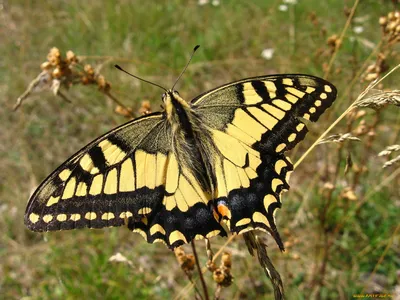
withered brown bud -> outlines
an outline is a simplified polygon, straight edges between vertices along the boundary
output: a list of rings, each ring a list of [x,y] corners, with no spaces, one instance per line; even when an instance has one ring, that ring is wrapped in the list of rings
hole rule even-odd
[[[232,264],[231,255],[232,254],[228,252],[224,252],[222,255],[221,259],[221,263],[224,267],[229,268],[231,268]]]

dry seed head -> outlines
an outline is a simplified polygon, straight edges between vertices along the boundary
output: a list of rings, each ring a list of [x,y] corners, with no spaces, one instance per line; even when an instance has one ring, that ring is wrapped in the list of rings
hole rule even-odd
[[[293,246],[293,242],[291,241],[285,241],[284,244],[285,252],[288,252],[289,248],[291,248]]]
[[[233,281],[233,277],[229,271],[230,270],[223,270],[219,268],[217,268],[213,273],[213,278],[216,283],[222,286],[226,287],[231,285]]]
[[[60,78],[62,77],[63,73],[58,67],[54,69],[52,73],[52,77],[55,78],[59,79]]]
[[[318,23],[317,16],[316,12],[312,11],[309,15],[310,20],[314,23],[315,20],[317,22],[316,26]]]
[[[61,53],[59,49],[55,47],[54,47],[52,48],[51,48],[48,54],[48,56],[52,57],[56,57],[60,58],[61,57]]]
[[[384,16],[383,16],[379,18],[379,24],[382,26],[386,26],[388,21],[386,17]]]
[[[217,269],[216,265],[213,261],[209,260],[210,261],[207,261],[206,265],[208,270],[212,272],[213,272]]]
[[[366,75],[365,78],[366,81],[372,81],[378,78],[379,76],[379,74],[377,73],[370,73]]]
[[[91,75],[94,75],[94,71],[93,67],[89,64],[87,64],[84,66],[84,70],[87,74]]]
[[[50,62],[46,61],[47,62],[43,62],[40,67],[42,70],[47,70],[52,68],[52,66]]]
[[[216,283],[220,284],[224,281],[225,277],[224,272],[219,268],[218,268],[214,270],[213,274],[213,278]]]
[[[325,182],[323,188],[327,190],[333,190],[335,187],[332,183],[328,182]]]
[[[50,54],[58,57],[61,57],[61,53],[59,49],[56,47],[54,47],[50,49]]]
[[[375,71],[376,66],[375,63],[370,65],[366,68],[366,72],[368,73],[371,73]]]
[[[379,153],[378,156],[387,156],[391,154],[393,152],[400,151],[400,145],[390,145],[392,146],[387,146],[384,150]]]
[[[297,260],[301,259],[300,258],[300,255],[297,253],[293,253],[292,255],[292,259]]]
[[[327,30],[325,26],[321,27],[321,32],[322,36],[326,36],[327,32]]]
[[[97,83],[99,86],[100,87],[104,87],[107,83],[103,75],[99,75],[98,77],[97,75]]]
[[[374,109],[378,109],[390,104],[393,105],[400,106],[400,90],[385,91],[379,90],[373,90],[370,95],[370,96],[362,98],[363,99],[358,100],[355,104],[356,107],[366,107]]]
[[[345,188],[342,192],[340,196],[344,199],[345,199],[352,201],[356,201],[357,199],[357,197],[353,189],[349,187]]]
[[[374,129],[370,129],[367,135],[370,137],[372,137],[376,136],[376,133]]]
[[[71,64],[71,63],[75,63],[79,62],[78,58],[77,57],[74,53],[73,51],[69,50],[66,54],[66,58],[67,62]]]
[[[60,64],[61,60],[61,54],[58,48],[54,47],[52,48],[51,48],[47,56],[47,58],[50,64],[54,66],[56,66]]]
[[[335,34],[333,35],[329,37],[328,36],[327,43],[328,45],[332,47],[336,47],[339,43],[339,39],[337,35]]]
[[[144,100],[141,102],[141,106],[138,111],[140,113],[138,114],[145,115],[151,113],[152,109],[151,111],[151,105],[150,101],[146,100]]]
[[[350,15],[351,13],[351,8],[347,6],[346,5],[343,9],[343,11],[347,19]]]
[[[383,29],[384,34],[390,43],[391,42],[396,42],[400,41],[400,34],[399,36],[400,30],[400,14],[397,10],[396,12],[389,12],[385,23],[383,19],[385,17],[381,17],[380,22],[381,25]],[[382,18],[382,22],[381,24],[381,20]]]
[[[51,65],[54,66],[54,67],[59,65],[60,63],[60,59],[54,56],[50,56],[52,57],[48,57],[48,60]]]
[[[222,254],[221,261],[221,266],[222,264],[225,268],[229,268],[230,269],[232,265],[231,254],[230,252],[225,252]]]
[[[398,25],[394,22],[390,22],[387,26],[388,27],[386,27],[388,31],[393,31],[397,26]]]
[[[400,151],[400,145],[392,145],[385,148],[385,149],[378,154],[378,156],[388,156],[397,151]],[[400,162],[400,155],[398,155],[398,156],[386,162],[383,166],[383,168],[385,168],[391,166]]]
[[[355,120],[359,119],[365,116],[366,115],[366,111],[364,110],[357,110],[357,111],[354,117]]]
[[[184,250],[180,247],[176,248],[175,248],[174,252],[178,262],[180,266],[185,272],[188,271],[192,271],[194,268],[195,264],[195,260],[194,256],[190,254],[188,255],[185,254]]]
[[[388,161],[383,165],[383,168],[386,168],[395,164],[400,163],[400,155],[396,157],[395,158]]]
[[[102,75],[98,75],[97,78],[97,82],[98,86],[101,91],[108,92],[111,88],[111,84],[107,81],[106,81],[104,76]]]
[[[366,134],[368,131],[368,127],[366,125],[364,120],[362,120],[357,128],[353,130],[354,135],[359,136]]]
[[[360,139],[356,137],[355,137],[350,133],[346,133],[344,134],[335,134],[325,138],[321,140],[320,141],[318,144],[331,143],[329,142],[341,143],[345,141],[360,141]]]
[[[175,247],[174,252],[176,257],[178,261],[181,265],[181,261],[184,260],[181,258],[185,257],[186,254],[185,254],[184,250],[180,247],[176,248]]]
[[[81,79],[81,83],[84,85],[86,85],[90,83],[90,81],[88,77],[86,76],[82,76]]]
[[[194,270],[195,266],[195,258],[193,254],[190,254],[186,256],[186,260],[184,265],[185,269],[186,269],[190,271]]]
[[[132,117],[132,108],[128,107],[124,107],[119,105],[118,104],[115,108],[114,112],[125,117],[130,118]]]
[[[289,228],[284,228],[283,230],[283,234],[288,237],[291,236],[291,230],[290,232]]]

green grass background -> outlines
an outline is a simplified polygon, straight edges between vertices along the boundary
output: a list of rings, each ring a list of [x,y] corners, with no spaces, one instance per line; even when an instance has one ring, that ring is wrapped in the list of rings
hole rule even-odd
[[[323,67],[330,59],[326,38],[342,31],[353,2],[333,0],[303,0],[284,11],[278,10],[283,1],[233,1],[221,0],[219,5],[199,5],[197,1],[16,1],[0,1],[0,120],[0,299],[155,299],[194,298],[193,290],[181,292],[189,282],[180,269],[172,252],[162,244],[149,245],[139,236],[121,228],[101,230],[87,230],[41,234],[29,232],[23,225],[23,215],[29,195],[46,176],[72,154],[96,137],[127,120],[113,112],[114,104],[94,87],[73,86],[67,94],[73,103],[66,103],[46,92],[30,97],[17,112],[12,112],[13,104],[28,84],[40,71],[39,67],[51,47],[57,47],[64,53],[71,49],[78,55],[90,56],[86,61],[94,66],[103,64],[102,72],[112,84],[112,92],[126,105],[138,109],[142,100],[151,99],[155,110],[159,108],[161,91],[155,87],[138,81],[113,68],[115,62],[138,75],[167,87],[171,86],[188,59],[192,49],[197,44],[202,45],[177,87],[183,97],[189,99],[215,86],[245,77],[277,73],[304,73],[323,76]],[[382,279],[385,292],[392,293],[397,281],[396,273],[400,268],[399,232],[395,233],[400,214],[399,177],[389,178],[396,166],[382,171],[383,160],[375,155],[386,146],[399,142],[399,109],[393,106],[383,110],[372,147],[366,147],[367,136],[350,148],[355,164],[363,164],[369,170],[361,176],[355,192],[358,197],[367,196],[365,203],[357,208],[357,201],[349,201],[338,196],[353,175],[344,175],[346,147],[339,151],[336,144],[321,145],[309,155],[292,176],[290,192],[283,195],[283,208],[277,213],[277,221],[284,240],[296,241],[284,254],[280,253],[272,239],[268,239],[270,256],[283,277],[288,299],[347,299],[372,287],[376,276]],[[316,124],[312,124],[307,139],[289,155],[294,162],[355,98],[367,85],[357,80],[348,95],[342,94],[371,53],[382,38],[378,18],[396,9],[393,1],[364,0],[358,5],[355,16],[344,39],[328,79],[338,87],[339,95],[336,105]],[[271,286],[255,259],[250,256],[239,237],[226,247],[233,255],[234,285],[221,291],[224,299],[272,299]],[[340,169],[323,226],[320,215],[326,204],[322,186],[332,178],[332,170],[338,162]],[[326,266],[326,275],[317,290],[317,281],[326,242],[322,236],[330,236],[333,240]],[[107,260],[118,251],[131,260],[133,264],[111,263]],[[398,71],[384,82],[384,88],[398,89]],[[272,61],[262,58],[260,52],[268,47],[275,50]],[[397,46],[387,63],[393,67],[400,62]],[[207,286],[212,293],[216,289],[211,274],[206,272]],[[342,120],[332,133],[346,133],[346,120]],[[205,252],[202,242],[197,242],[201,263],[205,264]],[[212,245],[216,251],[226,241],[221,238],[213,238]],[[366,110],[366,122],[374,118],[374,111]],[[335,226],[345,220],[340,232],[333,233]],[[355,26],[363,26],[363,32],[358,34],[353,31]],[[366,280],[375,267],[377,271],[370,282]],[[388,184],[377,190],[373,189],[388,179]],[[311,22],[311,14],[316,16],[318,24]]]

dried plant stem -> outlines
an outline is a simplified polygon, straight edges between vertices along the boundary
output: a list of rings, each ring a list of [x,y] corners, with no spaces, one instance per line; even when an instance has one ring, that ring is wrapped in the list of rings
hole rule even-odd
[[[382,262],[388,251],[392,245],[395,237],[397,233],[400,229],[400,225],[397,225],[397,226],[387,245],[382,254],[378,260],[373,270],[366,281],[364,285],[363,289],[361,293],[364,293],[365,288],[368,286],[372,278],[376,272],[378,267]]]
[[[195,257],[196,265],[201,282],[204,294],[204,296],[205,300],[209,300],[209,296],[206,284],[204,278],[202,270],[200,266],[199,260],[195,246],[195,243],[193,239],[191,243],[191,244],[194,257]]]
[[[111,92],[106,91],[103,93],[107,96],[118,105],[124,108],[129,116],[132,118],[136,118],[135,117],[126,106],[110,93]]]
[[[220,285],[218,285],[215,291],[214,298],[214,300],[219,300],[220,298],[221,293],[222,289],[222,286]]]
[[[326,225],[327,221],[328,212],[329,208],[332,203],[333,190],[330,190],[326,198],[322,211],[319,215],[320,222],[322,230],[318,233],[319,236],[317,240],[322,240],[323,247],[322,248],[322,261],[318,268],[318,254],[321,250],[319,245],[316,244],[315,252],[316,262],[315,264],[316,266],[313,271],[313,277],[311,281],[310,286],[311,294],[315,295],[315,299],[321,299],[321,288],[323,285],[326,273],[326,269],[330,256],[330,249],[331,245],[329,237],[329,230]],[[337,153],[338,156],[334,174],[332,181],[335,184],[338,178],[341,164],[341,160],[343,147],[343,144],[340,144]]]
[[[324,77],[326,80],[332,67],[333,63],[336,58],[338,52],[342,44],[343,39],[345,34],[346,33],[349,26],[354,15],[354,14],[359,2],[359,0],[355,0],[354,4],[352,8],[349,16],[339,38],[339,43],[336,45],[335,50],[332,56],[324,75]]]
[[[400,175],[400,167],[399,167],[387,177],[385,179],[381,181],[379,185],[377,186],[367,194],[365,198],[367,199],[373,194],[380,191],[381,189],[398,176]]]
[[[131,59],[112,56],[91,55],[79,55],[78,57],[80,61],[83,61],[88,59],[95,60],[106,60],[106,63],[111,62],[121,62],[134,63],[140,65],[145,65],[150,67],[154,67],[156,66],[160,69],[164,69],[169,71],[173,71],[170,66],[167,65],[160,62],[157,62],[157,66],[153,63],[148,62],[137,59]]]

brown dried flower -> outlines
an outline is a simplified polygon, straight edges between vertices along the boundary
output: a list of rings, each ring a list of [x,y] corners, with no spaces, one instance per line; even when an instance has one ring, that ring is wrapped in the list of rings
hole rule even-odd
[[[141,106],[138,111],[140,113],[138,114],[145,115],[151,113],[152,109],[151,111],[151,104],[149,100],[144,100],[141,102]]]

